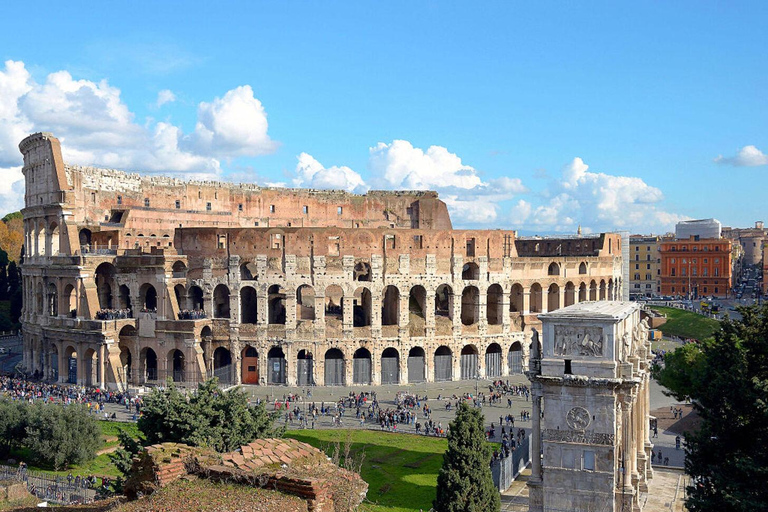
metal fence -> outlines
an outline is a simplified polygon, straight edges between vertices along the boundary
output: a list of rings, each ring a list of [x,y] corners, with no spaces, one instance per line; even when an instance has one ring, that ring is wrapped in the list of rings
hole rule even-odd
[[[105,497],[110,494],[105,488],[94,488],[90,481],[84,478],[58,476],[9,466],[0,465],[0,480],[11,480],[26,484],[28,492],[39,499],[56,504],[66,505],[92,503],[97,498]]]
[[[508,489],[511,484],[530,462],[530,436],[526,436],[526,439],[507,457],[491,462],[491,469],[494,483],[498,489],[502,492]]]

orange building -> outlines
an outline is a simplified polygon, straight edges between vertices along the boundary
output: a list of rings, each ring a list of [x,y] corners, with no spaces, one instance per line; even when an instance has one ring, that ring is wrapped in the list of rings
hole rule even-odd
[[[696,297],[712,295],[720,297],[727,297],[732,284],[731,265],[731,241],[727,239],[700,239],[694,235],[686,240],[668,240],[660,242],[661,270],[661,294],[666,295],[696,298]]]

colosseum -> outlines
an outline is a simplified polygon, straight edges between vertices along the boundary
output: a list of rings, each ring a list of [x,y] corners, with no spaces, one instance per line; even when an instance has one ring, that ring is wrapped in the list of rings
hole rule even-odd
[[[25,248],[22,270],[25,294],[23,320],[25,369],[52,380],[120,389],[174,381],[190,385],[215,375],[225,384],[280,385],[370,385],[500,377],[523,372],[532,330],[540,324],[536,315],[578,302],[623,298],[622,237],[616,233],[555,238],[520,238],[511,230],[454,230],[445,203],[430,191],[371,191],[361,196],[340,191],[264,188],[253,184],[189,181],[64,164],[59,141],[49,133],[36,133],[20,142],[26,186],[24,216]]]

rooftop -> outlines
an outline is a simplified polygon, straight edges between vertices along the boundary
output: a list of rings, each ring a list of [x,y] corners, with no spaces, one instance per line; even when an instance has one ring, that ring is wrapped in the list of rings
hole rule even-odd
[[[564,319],[569,318],[584,319],[588,318],[593,319],[611,319],[620,320],[625,318],[641,307],[638,303],[625,301],[585,301],[551,312],[538,315],[540,319]]]

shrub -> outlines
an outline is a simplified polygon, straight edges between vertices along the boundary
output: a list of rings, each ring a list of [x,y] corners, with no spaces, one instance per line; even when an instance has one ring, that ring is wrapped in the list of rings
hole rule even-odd
[[[96,419],[87,412],[85,407],[77,405],[63,406],[48,404],[36,403],[28,407],[27,414],[26,436],[24,443],[38,459],[52,465],[56,469],[60,469],[72,464],[77,464],[91,460],[95,457],[101,440],[100,431]]]

